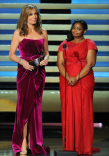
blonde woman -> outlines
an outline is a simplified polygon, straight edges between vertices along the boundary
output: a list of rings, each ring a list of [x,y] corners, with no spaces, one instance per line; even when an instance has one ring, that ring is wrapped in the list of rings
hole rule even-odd
[[[27,5],[25,6],[24,6],[21,12],[20,17],[17,24],[17,29],[14,33],[12,39],[11,45],[10,47],[9,58],[13,61],[18,63],[17,84],[17,105],[16,112],[15,121],[12,139],[12,146],[14,153],[27,154],[27,148],[31,149],[31,153],[34,154],[38,153],[39,154],[44,154],[49,153],[50,149],[47,147],[42,146],[43,142],[42,125],[42,98],[44,87],[45,81],[45,77],[46,75],[44,67],[48,62],[49,57],[48,46],[48,41],[47,32],[46,30],[41,28],[41,20],[40,15],[36,6],[31,5]],[[19,49],[20,57],[20,58],[16,56],[15,52],[16,52],[17,48]],[[39,58],[42,56],[42,51],[44,56],[43,60],[39,62]]]

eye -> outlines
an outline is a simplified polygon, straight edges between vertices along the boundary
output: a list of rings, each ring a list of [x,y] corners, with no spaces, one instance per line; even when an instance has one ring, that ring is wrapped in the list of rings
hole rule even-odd
[[[32,13],[30,13],[29,16],[32,16]]]
[[[74,27],[71,29],[76,29]]]
[[[38,15],[37,11],[35,14],[36,15]]]

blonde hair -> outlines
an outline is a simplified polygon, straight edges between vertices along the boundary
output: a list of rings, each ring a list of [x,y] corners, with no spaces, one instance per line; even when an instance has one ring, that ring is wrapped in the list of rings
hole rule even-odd
[[[29,4],[28,4],[24,6],[21,12],[20,17],[17,23],[17,29],[20,29],[20,32],[19,33],[21,37],[23,35],[24,36],[28,35],[28,30],[27,21],[30,11],[30,10],[35,9],[37,13],[37,21],[35,25],[34,26],[35,31],[36,31],[40,34],[42,34],[42,30],[41,17],[38,10],[36,6]]]

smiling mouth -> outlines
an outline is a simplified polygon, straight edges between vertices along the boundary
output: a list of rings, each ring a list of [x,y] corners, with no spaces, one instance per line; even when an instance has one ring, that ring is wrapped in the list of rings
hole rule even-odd
[[[74,33],[72,34],[77,35],[79,33]]]

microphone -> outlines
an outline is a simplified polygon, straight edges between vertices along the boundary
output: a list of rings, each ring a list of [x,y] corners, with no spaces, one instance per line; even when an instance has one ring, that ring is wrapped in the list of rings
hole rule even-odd
[[[67,45],[65,44],[63,44],[63,48],[66,49]]]

